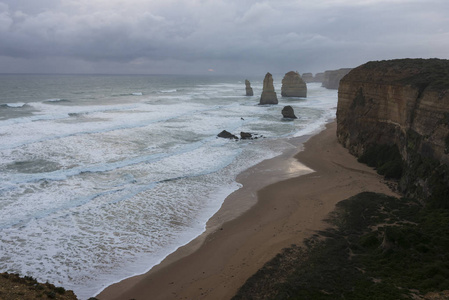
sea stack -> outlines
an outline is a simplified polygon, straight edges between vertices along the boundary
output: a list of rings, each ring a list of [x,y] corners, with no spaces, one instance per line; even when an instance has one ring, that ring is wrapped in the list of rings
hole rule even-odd
[[[253,89],[251,88],[250,81],[246,79],[245,81],[246,91],[246,96],[253,96]]]
[[[297,118],[294,113],[294,108],[293,110],[292,106],[285,106],[282,111],[282,114],[284,118],[289,119],[297,119]]]
[[[269,104],[278,104],[278,101],[276,93],[274,89],[272,74],[268,72],[265,77],[263,83],[263,89],[260,100],[260,105]]]
[[[307,97],[307,86],[303,79],[301,77],[298,72],[291,71],[287,73],[286,73],[282,81],[282,85],[281,94],[284,97]]]

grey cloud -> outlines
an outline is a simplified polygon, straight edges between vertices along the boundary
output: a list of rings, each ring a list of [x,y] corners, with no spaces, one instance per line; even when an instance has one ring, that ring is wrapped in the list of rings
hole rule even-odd
[[[409,1],[321,1],[315,4],[308,1],[251,1],[197,0],[185,1],[175,0],[155,1],[131,0],[125,2],[100,0],[96,1],[49,0],[35,1],[28,0],[0,1],[0,53],[4,66],[15,65],[6,63],[9,59],[17,64],[27,64],[34,69],[42,67],[39,61],[45,61],[49,67],[52,58],[62,66],[77,70],[81,68],[87,72],[103,71],[112,72],[114,68],[131,72],[159,72],[169,70],[173,72],[201,72],[214,65],[216,70],[240,69],[244,66],[255,71],[265,68],[279,69],[296,66],[306,71],[319,71],[325,68],[355,66],[368,60],[415,56],[425,57],[439,55],[447,59],[449,19],[444,15],[449,8],[446,0]]]

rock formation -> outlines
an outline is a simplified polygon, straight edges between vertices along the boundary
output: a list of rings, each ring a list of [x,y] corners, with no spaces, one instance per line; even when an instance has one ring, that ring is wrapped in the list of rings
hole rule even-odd
[[[225,130],[224,130],[218,134],[217,137],[231,139],[238,139],[238,137]]]
[[[436,199],[445,198],[448,203],[439,205],[449,206],[449,60],[429,59],[404,59],[387,61],[369,62],[354,69],[340,81],[338,95],[337,118],[337,134],[339,142],[349,149],[352,154],[359,156],[365,153],[372,147],[376,145],[393,145],[397,146],[405,167],[400,183],[400,187],[406,194],[420,198]]]
[[[241,132],[240,135],[241,139],[252,139],[252,134],[247,132]]]
[[[290,106],[285,106],[282,111],[282,114],[284,118],[293,119],[297,119],[297,117],[295,116],[293,108]]]
[[[303,73],[301,76],[304,81],[304,82],[308,83],[319,82],[323,82],[324,74],[325,73],[316,73],[315,76],[311,73]]]
[[[272,74],[268,72],[265,77],[263,83],[263,89],[260,100],[260,105],[269,104],[278,104],[278,99],[276,93],[274,89]]]
[[[282,81],[281,95],[284,97],[306,97],[307,95],[307,86],[306,84],[301,77],[298,72],[291,71],[287,73],[286,73]]]
[[[245,81],[246,91],[246,96],[253,96],[253,89],[251,88],[250,81],[246,79]]]
[[[324,77],[322,81],[322,86],[329,89],[338,89],[340,81],[343,77],[351,71],[351,69],[349,68],[341,68],[343,69],[335,70],[329,70],[324,72]]]
[[[312,73],[304,73],[301,75],[301,79],[302,78],[304,82],[309,83],[314,82],[314,77]]]
[[[314,77],[314,82],[323,82],[324,80],[324,73],[316,73]]]

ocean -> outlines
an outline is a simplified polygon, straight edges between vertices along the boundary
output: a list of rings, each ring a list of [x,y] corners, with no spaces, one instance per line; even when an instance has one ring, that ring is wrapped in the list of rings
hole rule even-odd
[[[108,285],[128,277],[146,272],[178,247],[187,243],[204,231],[206,222],[220,207],[226,197],[241,186],[235,181],[238,174],[259,162],[279,155],[291,147],[288,138],[317,134],[336,113],[337,91],[325,89],[318,83],[308,84],[308,98],[284,98],[280,96],[282,75],[274,75],[274,84],[279,100],[279,105],[258,106],[264,74],[256,78],[209,76],[135,75],[0,75],[0,271],[32,276],[43,282],[47,281],[74,291],[80,299],[86,299],[96,294]],[[238,136],[241,131],[257,134],[258,139],[233,141],[216,137],[224,129]],[[290,121],[282,119],[281,110],[286,105],[292,105],[298,119]],[[255,96],[246,97],[244,79],[250,79]]]

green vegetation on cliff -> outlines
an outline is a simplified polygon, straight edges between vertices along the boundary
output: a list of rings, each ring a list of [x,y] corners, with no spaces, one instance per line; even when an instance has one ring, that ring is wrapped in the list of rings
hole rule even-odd
[[[398,83],[408,85],[414,86],[421,90],[426,88],[435,89],[446,89],[449,85],[449,60],[446,60],[434,58],[435,59],[402,59],[379,61],[374,61],[366,63],[363,67],[368,70],[382,70],[395,74],[401,73],[409,75],[406,76],[402,76],[396,79]]]
[[[423,207],[419,202],[405,198],[399,199],[375,193],[362,193],[339,203],[329,221],[334,227],[320,233],[307,241],[305,247],[292,246],[263,267],[240,289],[234,300],[241,299],[412,299],[413,295],[445,290],[449,290],[449,210]]]
[[[403,167],[404,163],[398,149],[396,145],[373,145],[366,150],[358,159],[359,162],[367,164],[368,166],[376,168],[378,173],[385,176],[387,178],[398,179],[402,177]]]
[[[18,274],[2,273],[0,275],[0,300],[14,300],[21,299],[25,300],[38,299],[43,299],[76,300],[77,298],[72,290],[66,290],[62,287],[57,287],[49,283],[39,283],[35,278],[28,276],[20,277]]]

